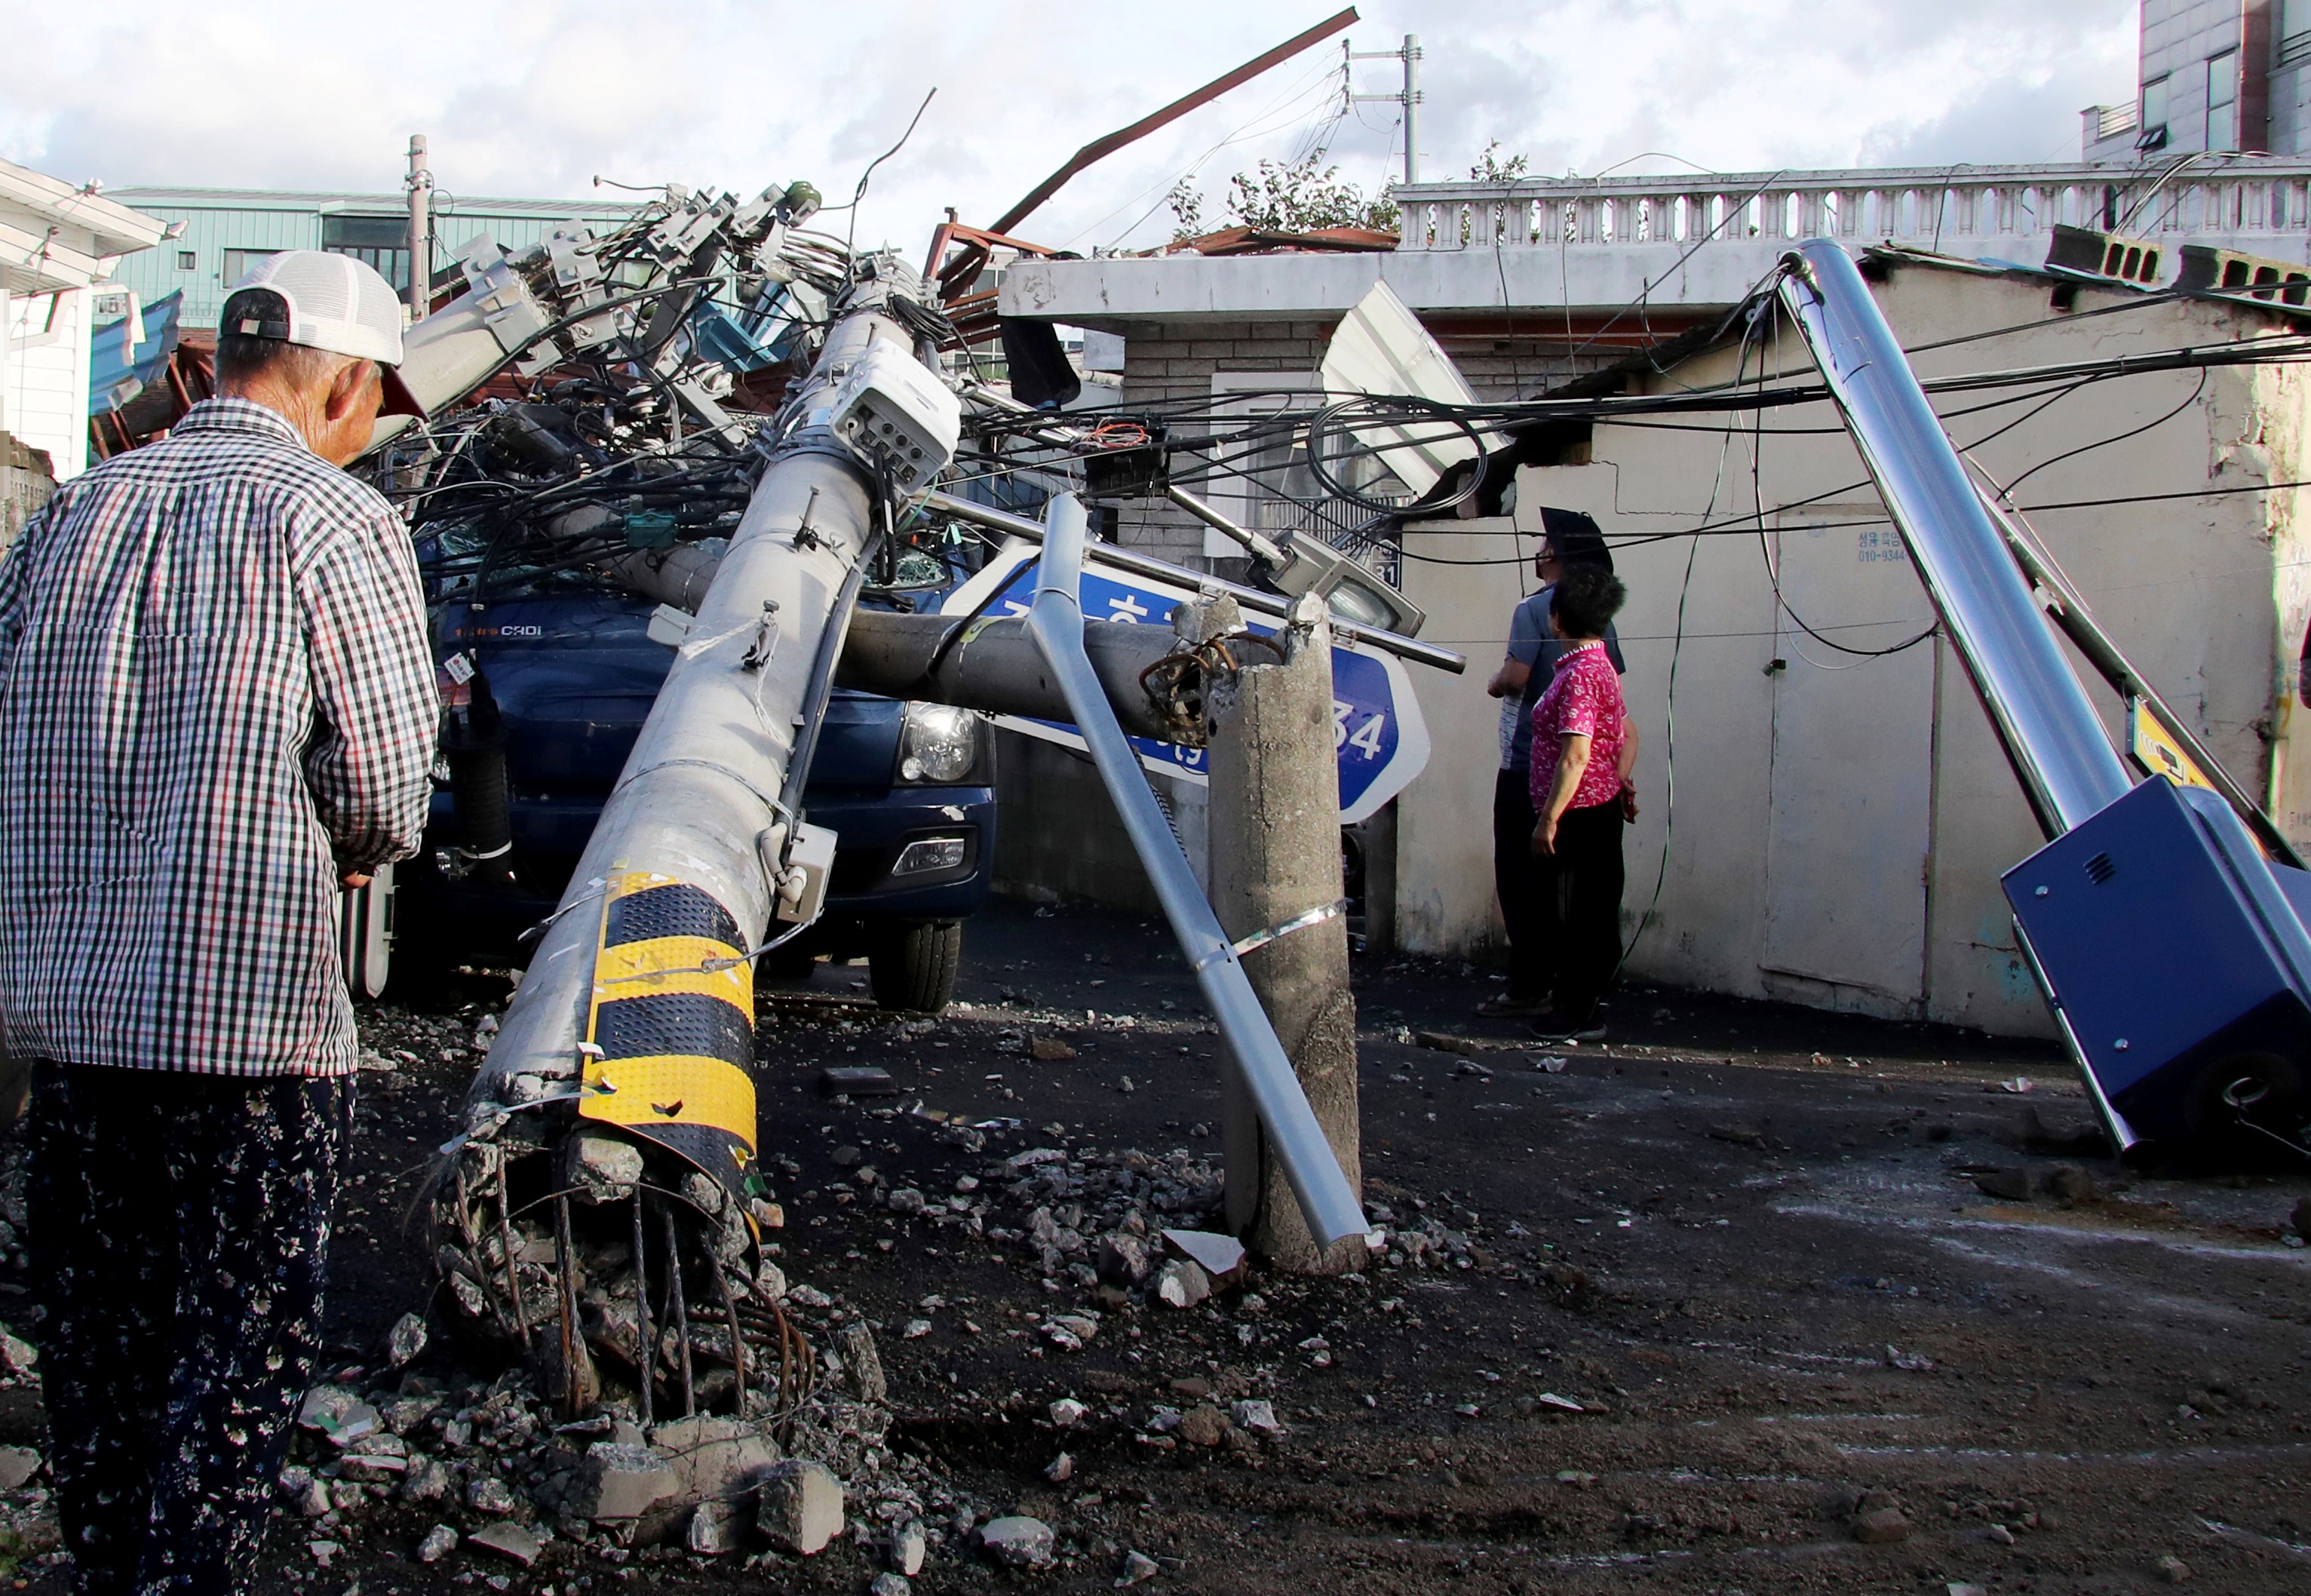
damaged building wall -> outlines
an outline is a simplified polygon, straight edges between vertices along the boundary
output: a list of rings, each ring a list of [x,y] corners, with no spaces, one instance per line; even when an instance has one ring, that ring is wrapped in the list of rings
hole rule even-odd
[[[2049,1022],[2018,954],[1997,877],[2042,841],[1958,661],[1939,639],[1876,658],[1838,653],[1791,618],[1854,650],[1890,650],[1932,624],[1926,597],[1835,414],[1822,404],[1739,417],[1680,416],[1680,427],[1599,425],[1590,464],[1521,472],[1518,523],[1530,534],[1542,503],[1592,512],[1610,536],[1669,536],[1616,552],[1631,598],[1619,621],[1629,702],[1644,742],[1636,773],[1644,813],[1630,834],[1623,934],[1633,935],[1652,898],[1669,819],[1670,673],[1675,660],[1676,828],[1656,916],[1629,961],[1637,978],[1855,1011],[2046,1035]],[[2157,373],[2078,386],[2050,403],[2045,387],[1938,398],[1957,440],[2001,484],[2041,466],[2015,492],[2023,507],[2142,496],[2141,501],[2043,511],[2031,519],[2120,646],[2298,841],[2311,837],[2292,679],[2307,614],[2298,489],[2158,499],[2152,496],[2305,479],[2301,376],[2278,366]],[[1422,951],[1492,955],[1501,945],[1490,876],[1489,800],[1498,713],[1482,682],[1500,656],[1521,567],[1434,565],[1408,560],[1407,593],[1431,614],[1430,637],[1472,656],[1469,676],[1413,675],[1437,750],[1428,772],[1400,800],[1400,938]],[[1908,265],[1877,291],[1895,330],[1917,353],[1924,378],[2209,344],[2287,330],[2263,312],[2081,289],[2069,312],[2050,307],[2050,279]],[[1410,531],[1408,550],[1448,560],[1529,558],[1533,541],[1466,523]],[[1729,345],[1659,379],[1663,388],[1731,380],[1737,354]],[[1803,345],[1787,330],[1763,359],[1768,372],[1810,373]],[[1781,601],[1750,510],[1752,447]],[[1678,535],[1703,522],[1732,523],[1696,540]],[[2093,689],[2117,736],[2118,701]]]
[[[23,443],[46,453],[56,482],[70,481],[87,467],[92,293],[83,287],[38,294],[5,296],[4,311],[10,324],[0,331],[9,344],[0,408],[9,431]]]
[[[1315,316],[1221,320],[1184,317],[1108,323],[1123,339],[1121,405],[1126,408],[1178,399],[1201,400],[1263,388],[1262,375],[1274,374],[1277,387],[1311,386],[1339,318],[1335,311]],[[1516,316],[1542,317],[1547,310],[1504,311],[1502,326],[1465,330],[1456,319],[1439,336],[1478,395],[1486,399],[1509,399],[1612,364],[1625,351],[1539,338],[1517,327]],[[1166,560],[1241,580],[1248,565],[1235,546],[1167,501],[1153,498],[1120,503],[1117,541]],[[1232,513],[1243,514],[1245,484],[1232,480],[1188,484]],[[1316,496],[1312,484],[1301,490]]]

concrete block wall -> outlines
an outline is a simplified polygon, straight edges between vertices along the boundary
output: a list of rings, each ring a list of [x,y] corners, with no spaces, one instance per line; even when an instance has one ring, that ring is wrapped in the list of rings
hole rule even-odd
[[[1338,318],[1124,324],[1123,406],[1212,397],[1215,377],[1224,373],[1312,374],[1322,361]],[[1588,349],[1540,338],[1453,337],[1443,342],[1463,375],[1483,399],[1504,400],[1531,394],[1613,364],[1624,351]],[[1119,542],[1178,563],[1241,580],[1237,563],[1217,566],[1205,556],[1205,529],[1185,513],[1161,501],[1139,501],[1120,505]]]

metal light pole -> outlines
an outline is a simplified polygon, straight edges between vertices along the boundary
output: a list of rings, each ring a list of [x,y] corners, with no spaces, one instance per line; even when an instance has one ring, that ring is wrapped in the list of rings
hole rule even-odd
[[[1318,1248],[1359,1247],[1369,1230],[1356,1183],[1320,1121],[1241,962],[1240,952],[1252,949],[1251,938],[1231,941],[1201,890],[1111,709],[1085,646],[1079,593],[1086,536],[1084,508],[1071,494],[1060,494],[1051,501],[1028,630],[1049,665],[1219,1028],[1232,1065],[1227,1079],[1255,1116],[1285,1183]],[[1328,693],[1323,721],[1330,724]]]
[[[1901,536],[2046,835],[2057,837],[2126,794],[2133,783],[1999,529],[1985,508],[1852,259],[1836,242],[1814,240],[1792,253],[1779,288]]]
[[[410,262],[406,298],[412,323],[423,318],[430,310],[431,241],[430,195],[432,186],[427,158],[427,140],[424,135],[412,135],[408,151],[409,171],[405,182],[408,192],[407,249]]]

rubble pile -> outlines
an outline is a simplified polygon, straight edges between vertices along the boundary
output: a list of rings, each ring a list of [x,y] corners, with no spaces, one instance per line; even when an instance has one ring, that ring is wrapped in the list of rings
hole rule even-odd
[[[486,1382],[449,1365],[436,1372],[346,1369],[309,1394],[300,1412],[292,1460],[281,1475],[279,1513],[305,1522],[308,1550],[323,1565],[371,1531],[414,1538],[420,1561],[434,1562],[462,1548],[528,1565],[559,1542],[615,1565],[640,1558],[743,1557],[751,1568],[816,1554],[844,1537],[905,1578],[988,1513],[955,1493],[919,1458],[895,1452],[872,1330],[825,1295],[798,1285],[783,1290],[824,1352],[823,1368],[844,1375],[781,1411],[740,1417],[702,1413],[642,1424],[629,1392],[597,1399],[581,1417],[566,1417],[559,1391],[536,1363],[518,1363]]]

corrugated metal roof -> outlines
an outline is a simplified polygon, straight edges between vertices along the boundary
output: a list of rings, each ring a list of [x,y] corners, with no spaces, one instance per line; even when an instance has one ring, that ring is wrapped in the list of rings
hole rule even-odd
[[[230,285],[255,258],[274,250],[325,247],[324,219],[334,215],[406,215],[406,195],[143,188],[112,191],[162,219],[184,223],[179,236],[156,249],[128,257],[115,269],[114,277],[151,302],[179,289],[185,292],[184,326],[213,327]],[[641,207],[630,202],[492,198],[436,194],[433,269],[444,267],[472,238],[487,231],[510,250],[540,242],[561,222],[575,221],[606,231],[606,224],[621,224]],[[406,263],[389,276],[405,280]]]
[[[338,212],[398,213],[406,210],[406,195],[325,191],[283,191],[155,188],[110,189],[107,196],[126,205],[162,206],[166,208],[252,211],[266,210],[323,214]],[[495,215],[622,220],[641,207],[635,204],[589,199],[544,199],[473,196],[438,191],[435,209],[445,216],[482,216]]]

